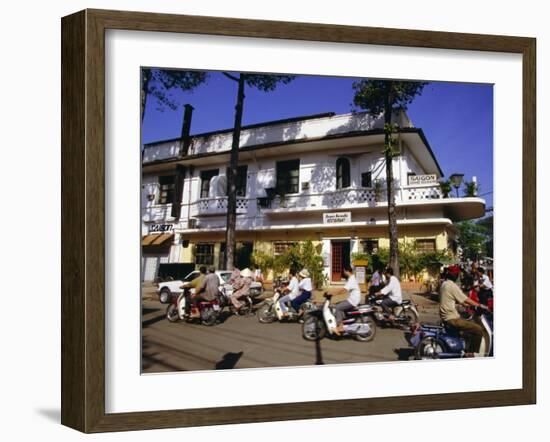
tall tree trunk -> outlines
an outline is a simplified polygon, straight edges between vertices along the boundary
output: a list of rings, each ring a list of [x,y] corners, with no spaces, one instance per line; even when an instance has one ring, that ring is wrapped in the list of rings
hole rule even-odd
[[[395,277],[399,278],[400,273],[399,268],[398,243],[398,237],[394,190],[393,185],[393,157],[391,148],[391,131],[385,129],[385,136],[384,140],[385,146],[386,175],[387,183],[387,201],[388,223],[390,246],[389,266],[393,269]],[[385,128],[391,124],[392,119],[391,92],[388,90],[385,95],[385,105],[384,116]],[[387,88],[391,88],[390,84]]]
[[[142,72],[141,96],[141,121],[143,122],[147,100],[148,92],[148,86],[152,76],[152,73],[150,69],[143,69]]]
[[[231,151],[227,179],[227,210],[226,235],[225,240],[226,244],[225,261],[225,269],[229,270],[233,270],[234,266],[236,243],[236,207],[237,203],[236,186],[236,181],[238,166],[238,160],[240,139],[242,120],[244,100],[245,75],[241,73],[238,80],[238,85],[237,102],[235,108],[235,118]]]

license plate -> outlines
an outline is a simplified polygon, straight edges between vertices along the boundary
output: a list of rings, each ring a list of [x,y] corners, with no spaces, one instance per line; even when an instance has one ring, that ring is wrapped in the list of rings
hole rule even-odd
[[[213,304],[213,309],[217,311],[221,310],[220,309],[220,306],[216,304],[214,306]]]

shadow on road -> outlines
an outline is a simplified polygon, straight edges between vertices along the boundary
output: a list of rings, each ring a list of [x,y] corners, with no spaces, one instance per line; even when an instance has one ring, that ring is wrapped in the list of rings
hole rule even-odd
[[[321,347],[319,338],[317,338],[315,342],[316,358],[315,364],[318,365],[324,365],[324,361],[323,360]]]
[[[160,314],[149,319],[145,320],[142,321],[142,328],[145,328],[149,326],[165,319],[166,319],[166,315],[163,313]]]
[[[237,353],[230,352],[225,354],[220,361],[216,363],[215,368],[216,370],[225,369],[230,369],[234,368],[241,357],[242,357],[243,353],[242,351]]]
[[[398,357],[398,360],[403,361],[408,361],[414,353],[414,349],[413,349],[409,347],[404,347],[406,348],[398,348],[394,349],[394,351]]]

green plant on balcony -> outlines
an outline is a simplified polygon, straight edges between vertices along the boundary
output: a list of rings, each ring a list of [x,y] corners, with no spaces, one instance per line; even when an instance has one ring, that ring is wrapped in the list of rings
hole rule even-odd
[[[475,181],[471,181],[469,182],[465,181],[464,184],[464,196],[467,197],[474,197],[478,194],[479,188],[476,182]]]
[[[451,180],[445,180],[439,182],[440,189],[443,195],[443,198],[448,198],[452,190],[452,185],[450,181]]]

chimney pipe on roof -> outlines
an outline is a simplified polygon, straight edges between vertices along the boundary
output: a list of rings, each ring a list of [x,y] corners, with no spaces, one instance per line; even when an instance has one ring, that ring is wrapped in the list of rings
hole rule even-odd
[[[188,155],[190,143],[190,130],[193,110],[194,110],[193,106],[189,104],[184,104],[184,109],[185,107],[184,114],[181,134],[181,138],[179,154],[178,156],[181,157]]]

